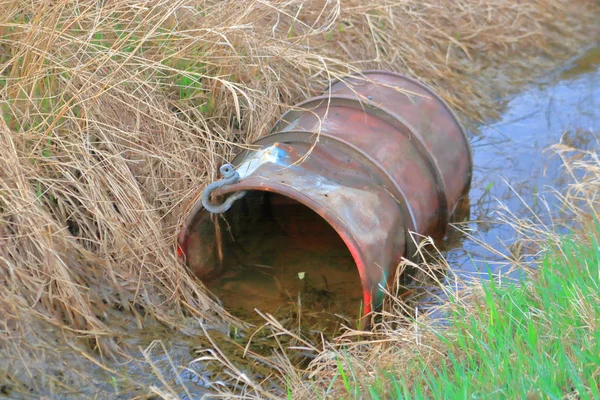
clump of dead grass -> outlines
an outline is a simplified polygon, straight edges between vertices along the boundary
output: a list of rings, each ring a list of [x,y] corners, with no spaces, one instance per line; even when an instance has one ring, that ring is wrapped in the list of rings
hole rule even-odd
[[[382,68],[406,73],[434,86],[463,116],[480,119],[493,114],[496,106],[479,77],[487,70],[531,61],[531,55],[565,57],[588,36],[594,38],[599,5],[592,0],[512,2],[504,0],[416,1],[257,1],[239,2],[205,1],[30,1],[4,0],[0,17],[0,147],[0,281],[3,287],[0,300],[67,333],[90,340],[103,353],[110,352],[115,333],[105,309],[115,307],[132,314],[140,327],[147,316],[175,327],[184,314],[215,322],[232,319],[209,298],[200,284],[190,277],[176,257],[174,248],[178,225],[206,182],[216,178],[217,167],[242,145],[264,135],[285,108],[321,90],[326,81],[363,68]],[[18,318],[6,308],[0,314],[6,340],[28,327],[29,318]]]

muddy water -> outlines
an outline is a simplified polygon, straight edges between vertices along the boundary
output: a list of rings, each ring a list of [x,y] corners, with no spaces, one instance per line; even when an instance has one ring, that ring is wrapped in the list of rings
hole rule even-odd
[[[220,299],[226,309],[247,320],[260,323],[260,317],[253,309],[272,314],[286,325],[334,334],[341,324],[351,325],[360,314],[361,308],[362,292],[359,275],[352,257],[339,235],[317,214],[301,204],[280,195],[252,191],[239,203],[246,202],[250,207],[244,212],[253,214],[252,223],[240,224],[227,232],[225,249],[228,253],[224,260],[223,273],[215,280],[205,284]],[[245,211],[233,209],[222,217],[227,221],[222,225],[231,226],[235,223],[228,214],[236,215]]]

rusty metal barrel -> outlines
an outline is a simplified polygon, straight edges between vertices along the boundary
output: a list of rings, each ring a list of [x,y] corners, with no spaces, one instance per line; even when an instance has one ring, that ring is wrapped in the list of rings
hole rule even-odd
[[[462,198],[468,194],[472,173],[472,156],[469,142],[464,129],[450,107],[432,90],[417,80],[389,71],[365,71],[331,83],[323,95],[306,100],[284,114],[272,129],[271,133],[255,142],[252,150],[244,150],[227,166],[221,169],[227,179],[215,183],[204,191],[204,200],[194,206],[186,219],[178,239],[180,252],[190,270],[202,279],[217,279],[222,270],[222,261],[238,226],[255,224],[256,207],[279,209],[287,202],[301,204],[316,212],[321,219],[335,230],[349,250],[356,265],[362,286],[365,316],[378,308],[383,300],[382,288],[388,285],[403,257],[410,257],[414,241],[411,232],[435,238],[444,237],[451,216]],[[268,205],[264,202],[268,193],[280,195]],[[218,216],[236,211],[224,224]]]

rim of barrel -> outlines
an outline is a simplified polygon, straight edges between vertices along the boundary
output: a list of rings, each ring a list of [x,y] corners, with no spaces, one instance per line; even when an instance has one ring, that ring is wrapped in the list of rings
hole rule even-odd
[[[460,121],[456,113],[441,96],[430,87],[421,81],[417,79],[397,72],[384,70],[371,69],[358,72],[351,72],[346,76],[357,76],[371,74],[377,74],[393,76],[404,79],[424,89],[437,99],[449,113],[459,128],[460,131],[466,146],[469,160],[469,168],[468,172],[469,176],[468,183],[465,187],[462,196],[469,190],[471,184],[473,172],[473,156],[469,138],[463,125]],[[339,82],[344,82],[339,78],[334,78],[328,82],[325,91],[326,94],[333,85]]]
[[[369,290],[372,288],[366,286],[367,280],[365,258],[356,238],[346,231],[344,223],[332,214],[322,211],[326,209],[321,204],[300,192],[291,189],[286,185],[271,180],[269,188],[264,186],[264,181],[256,177],[247,177],[237,183],[229,186],[222,187],[216,190],[217,194],[223,195],[241,191],[258,191],[275,193],[286,197],[296,201],[315,212],[329,224],[336,232],[343,241],[354,259],[360,278],[363,291],[363,314],[361,317],[361,325],[376,307],[373,303],[374,297]]]
[[[417,150],[421,153],[430,171],[434,177],[435,181],[440,210],[438,223],[436,229],[442,238],[445,235],[449,221],[450,213],[449,204],[447,200],[445,184],[439,167],[434,157],[427,149],[422,138],[416,129],[415,129],[400,116],[390,111],[367,99],[363,100],[359,100],[355,96],[337,95],[333,96],[329,95],[321,95],[306,100],[296,105],[296,107],[305,107],[313,103],[317,105],[311,109],[319,108],[323,102],[327,102],[329,106],[334,100],[338,100],[338,105],[346,105],[365,112],[382,119],[388,123],[402,134],[402,128],[408,130],[415,140]],[[292,115],[305,112],[305,110],[299,109],[293,109],[285,112],[274,125],[272,131],[281,131],[281,129],[277,129],[284,121],[288,123],[294,121],[287,118]]]
[[[373,302],[373,297],[365,284],[366,280],[366,267],[364,261],[364,256],[355,238],[344,230],[344,224],[336,222],[337,218],[325,213],[318,211],[324,208],[317,202],[297,191],[292,191],[286,186],[272,181],[270,190],[263,186],[259,180],[249,177],[234,185],[222,187],[216,191],[219,194],[226,194],[244,190],[251,190],[268,192],[272,191],[297,201],[301,204],[309,208],[316,213],[328,223],[336,232],[344,242],[352,256],[359,274],[363,291],[363,314],[359,320],[361,329],[365,329],[368,324],[368,317],[375,308]],[[201,198],[198,198],[185,220],[178,235],[177,244],[179,255],[183,260],[187,267],[185,239],[189,236],[190,229],[202,212],[209,212],[203,208]],[[254,184],[248,184],[255,180],[258,181]]]

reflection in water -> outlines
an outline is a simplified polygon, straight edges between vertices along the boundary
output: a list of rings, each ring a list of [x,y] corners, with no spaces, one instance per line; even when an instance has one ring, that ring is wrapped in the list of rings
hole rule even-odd
[[[548,149],[559,141],[579,149],[596,150],[600,145],[600,48],[594,48],[540,84],[512,98],[500,120],[481,129],[480,133],[471,140],[474,157],[474,172],[471,192],[471,221],[460,228],[470,231],[484,243],[501,252],[506,252],[506,247],[517,239],[514,230],[506,225],[498,223],[497,214],[500,201],[519,218],[532,218],[535,212],[545,224],[553,217],[557,217],[560,207],[553,191],[561,189],[565,184],[561,160]],[[467,277],[487,274],[488,268],[494,273],[507,271],[506,260],[472,240],[465,240],[455,230],[444,245],[445,255],[449,263],[458,274]]]

